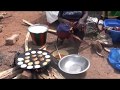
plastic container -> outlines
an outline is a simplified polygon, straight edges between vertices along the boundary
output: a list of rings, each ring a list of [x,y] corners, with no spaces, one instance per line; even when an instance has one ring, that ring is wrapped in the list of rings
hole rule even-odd
[[[110,64],[111,64],[113,68],[120,71],[120,48],[112,48],[111,47],[110,52],[108,55],[108,60]]]
[[[120,20],[114,19],[108,19],[104,20],[104,24],[103,22],[104,26],[105,27],[120,27]],[[112,30],[108,30],[108,33],[112,39],[112,42],[115,43],[119,43],[120,41],[120,31],[114,30],[110,29]]]
[[[38,46],[42,46],[46,44],[46,40],[47,36],[48,27],[49,26],[45,25],[40,24],[42,25],[37,24],[36,25],[28,27],[28,31],[30,32],[32,39],[33,43]]]
[[[104,25],[104,27],[120,27],[120,20],[116,19],[105,19],[103,23]]]

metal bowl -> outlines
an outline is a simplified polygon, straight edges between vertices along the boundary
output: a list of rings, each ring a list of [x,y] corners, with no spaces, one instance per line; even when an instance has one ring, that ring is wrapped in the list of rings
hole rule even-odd
[[[82,56],[76,54],[73,54],[65,56],[59,61],[58,66],[63,72],[70,74],[79,74],[84,72],[88,70],[90,66],[90,61],[86,58]]]

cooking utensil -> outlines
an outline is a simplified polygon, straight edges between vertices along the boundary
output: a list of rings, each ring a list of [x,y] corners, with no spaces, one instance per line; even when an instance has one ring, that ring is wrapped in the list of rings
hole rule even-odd
[[[55,45],[56,49],[58,53],[60,60],[62,58],[60,54],[56,44]]]
[[[59,61],[58,66],[60,69],[61,70],[66,73],[71,74],[79,74],[84,72],[88,70],[90,66],[90,61],[86,58],[82,56],[75,54],[70,54],[72,55],[68,55],[64,57]]]
[[[21,68],[26,69],[28,69],[27,67],[30,66],[33,68],[29,68],[30,69],[37,69],[42,68],[46,66],[51,62],[52,56],[48,51],[44,50],[36,49],[31,49],[33,50],[26,51],[26,52],[19,55],[15,61],[16,65],[17,65]],[[28,66],[24,67],[22,67],[20,66],[24,64],[25,64]],[[34,62],[39,61],[39,63],[37,64]],[[37,53],[41,51],[42,53],[41,54]],[[37,52],[33,54],[32,52],[34,52],[32,51]],[[31,65],[27,65],[29,64],[28,63],[30,64],[31,61]],[[45,55],[46,52],[48,54]],[[36,67],[36,65],[38,66],[40,67]],[[26,62],[24,61],[29,60]],[[44,53],[44,56],[43,54]]]
[[[61,56],[61,58],[69,54],[66,50],[59,50],[59,52]],[[51,54],[57,59],[60,59],[57,51],[55,51]]]
[[[29,27],[28,26],[28,30],[30,33],[33,43],[38,46],[42,46],[41,47],[46,44],[47,34],[48,30],[48,26],[43,24],[36,24],[34,25],[33,25]]]
[[[33,24],[28,21],[24,19],[21,20],[26,24],[30,26],[34,26],[34,24]],[[56,35],[57,31],[52,29],[48,29],[48,32],[55,33]]]

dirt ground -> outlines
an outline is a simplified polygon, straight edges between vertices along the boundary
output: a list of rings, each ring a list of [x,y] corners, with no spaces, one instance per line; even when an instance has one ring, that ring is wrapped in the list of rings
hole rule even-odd
[[[25,19],[33,23],[38,24],[38,23],[43,24],[47,24],[45,14],[40,11],[1,11],[0,13],[2,12],[6,12],[8,14],[12,15],[11,17],[2,19],[0,22],[1,25],[3,25],[3,30],[0,34],[0,71],[2,71],[6,70],[10,68],[14,60],[14,55],[15,57],[16,52],[20,52],[20,53],[24,52],[24,46],[25,34],[26,36],[28,26],[23,25],[22,19]],[[79,52],[80,54],[89,59],[91,64],[90,67],[84,76],[79,78],[92,79],[119,79],[120,77],[120,73],[114,70],[108,62],[106,58],[104,58],[101,57],[92,52],[91,47],[89,47],[84,50]],[[77,53],[77,49],[76,46],[73,41],[69,40],[66,40],[61,48],[67,50],[70,54],[75,53]],[[10,46],[5,44],[5,39],[8,37],[12,35],[13,34],[20,34],[19,39],[15,44]],[[48,33],[47,39],[47,43],[49,46],[49,51],[52,51],[54,49],[53,44],[53,42],[55,42],[57,37],[55,35]],[[55,29],[57,27],[55,27],[51,25],[49,28]],[[106,57],[108,53],[106,51],[105,53]],[[89,42],[91,41],[89,40],[85,40]]]

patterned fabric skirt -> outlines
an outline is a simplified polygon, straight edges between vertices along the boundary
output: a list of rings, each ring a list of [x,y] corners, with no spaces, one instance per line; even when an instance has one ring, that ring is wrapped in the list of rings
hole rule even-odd
[[[69,25],[64,23],[60,23],[57,28],[57,34],[58,38],[62,39],[66,39],[70,38],[71,34],[72,34],[73,34],[77,36],[81,39],[83,39],[85,35],[84,31],[78,29],[74,29],[73,32],[73,33],[70,32],[71,26],[69,26]]]

